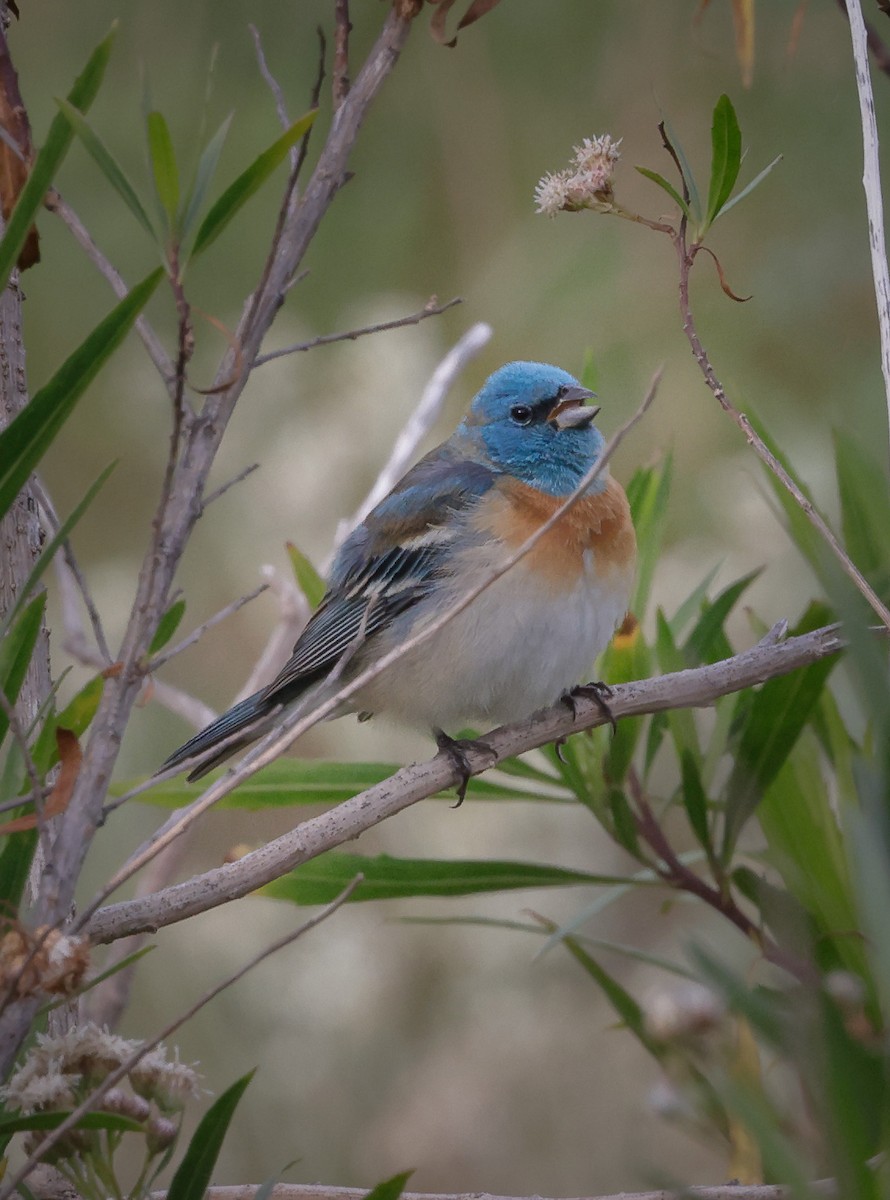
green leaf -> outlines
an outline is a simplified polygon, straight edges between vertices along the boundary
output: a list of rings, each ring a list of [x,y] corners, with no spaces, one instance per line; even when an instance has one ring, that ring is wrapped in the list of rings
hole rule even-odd
[[[800,733],[818,702],[828,677],[838,657],[833,655],[790,674],[767,681],[753,696],[726,789],[726,819],[722,855],[725,863],[729,861],[739,833],[756,808],[763,794],[788,758]],[[825,624],[828,614],[824,606],[813,603],[793,633],[800,634]]]
[[[157,286],[164,273],[159,267],[138,285],[105,317],[36,394],[25,408],[0,434],[0,514],[6,512],[90,383],[126,335]]]
[[[311,562],[295,544],[288,542],[286,546],[296,581],[313,611],[317,609],[326,591],[326,584]]]
[[[218,807],[251,811],[267,808],[311,804],[337,804],[390,777],[400,769],[399,764],[335,762],[282,758],[268,765],[247,780],[233,793],[219,801]],[[177,779],[163,782],[137,797],[140,802],[173,808],[187,804],[207,786],[209,780],[221,776],[222,771],[193,784]],[[468,799],[515,799],[529,796],[529,792],[507,782],[498,782],[489,777],[471,780],[467,791]],[[111,795],[122,795],[142,780],[131,780],[112,784]],[[564,796],[543,794],[535,790],[535,798],[563,800]],[[442,792],[439,796],[453,800],[453,794]]]
[[[651,671],[651,654],[644,640],[641,628],[634,622],[630,622],[631,628],[626,632],[617,633],[604,654],[601,663],[602,677],[611,684],[627,682],[647,678]],[[614,733],[607,739],[602,775],[613,784],[621,784],[625,779],[645,725],[645,718],[623,718]]]
[[[13,1117],[0,1117],[0,1136],[6,1136],[15,1132],[37,1130],[50,1130],[59,1126],[70,1114],[71,1110],[65,1111],[39,1112]],[[98,1111],[84,1114],[77,1122],[74,1128],[88,1130],[107,1130],[121,1132],[145,1132],[145,1125],[132,1119],[116,1113]]]
[[[734,107],[725,93],[719,99],[713,111],[712,124],[712,160],[706,223],[710,225],[729,198],[737,180],[741,164],[741,134]]]
[[[365,1200],[399,1200],[409,1179],[413,1173],[413,1169],[395,1175],[387,1180],[379,1183],[367,1193]]]
[[[890,488],[885,470],[844,430],[836,430],[834,434],[835,462],[841,506],[842,528],[845,548],[855,564],[879,590],[886,594],[890,589]]]
[[[564,937],[563,943],[575,959],[597,983],[622,1022],[630,1030],[645,1049],[657,1059],[661,1059],[663,1054],[662,1050],[646,1030],[644,1017],[642,1008],[626,989],[621,985],[583,948],[578,939],[571,937]]]
[[[302,905],[325,904],[337,897],[348,883],[360,873],[365,877],[350,897],[350,902],[419,896],[454,896],[517,889],[577,885],[609,885],[624,881],[621,877],[583,872],[543,864],[492,860],[440,860],[395,858],[385,855],[370,857],[332,851],[322,854],[262,888],[258,893]]]
[[[232,113],[222,123],[201,154],[189,195],[184,207],[184,214],[181,225],[181,237],[187,237],[203,205],[206,194],[217,168],[219,159],[232,121]]]
[[[689,195],[689,208],[691,217],[696,224],[700,223],[702,218],[702,209],[700,196],[693,172],[680,140],[668,119],[662,114],[662,121],[666,135],[675,153],[680,166],[680,171]]]
[[[723,563],[718,562],[706,575],[687,597],[669,620],[669,626],[675,640],[679,639],[686,627],[693,617],[699,614],[712,584]]]
[[[653,170],[636,165],[635,169],[641,174],[655,183],[667,193],[678,206],[687,218],[691,218],[689,206],[677,190],[660,174]]]
[[[7,914],[17,912],[20,905],[38,841],[38,833],[36,829],[12,834],[5,838],[3,847],[0,853],[0,911]],[[19,816],[23,809],[12,811],[11,816]]]
[[[0,244],[0,291],[4,290],[29,231],[72,141],[73,131],[66,117],[59,113],[52,121],[44,144],[37,155],[7,223],[5,232]],[[82,112],[87,111],[98,93],[107,66],[116,29],[116,22],[106,37],[98,44],[68,95],[69,102]]]
[[[750,182],[739,192],[722,206],[717,216],[722,216],[750,194],[768,175],[778,163],[782,160],[784,156],[780,154],[774,159]]]
[[[665,715],[679,757],[685,752],[692,754],[697,761],[701,755],[698,736],[692,709],[676,709],[667,711]],[[666,674],[682,670],[686,665],[681,652],[675,644],[668,623],[660,609],[657,614],[656,654],[660,670]]]
[[[0,687],[11,705],[15,704],[25,677],[41,627],[46,599],[44,592],[28,603],[15,623],[0,643]],[[0,709],[0,743],[4,738],[9,726],[9,719],[5,710]]]
[[[661,545],[672,476],[672,456],[668,455],[663,464],[656,467],[638,470],[631,479],[627,489],[627,493],[638,541],[637,577],[630,608],[641,622],[646,613],[654,572],[661,554]]]
[[[252,1070],[231,1085],[212,1105],[202,1119],[193,1135],[188,1148],[174,1175],[167,1193],[167,1200],[202,1200],[209,1185],[214,1166],[236,1107],[253,1076]]]
[[[687,666],[696,667],[705,663],[712,663],[730,656],[732,652],[723,630],[726,619],[742,595],[762,571],[758,568],[725,588],[714,601],[704,606],[700,617],[683,647],[683,653]]]
[[[150,657],[158,653],[171,640],[179,625],[185,612],[186,604],[184,599],[179,599],[172,604],[162,616],[150,645],[148,653]]]
[[[24,585],[19,590],[18,599],[6,616],[0,623],[0,637],[2,637],[15,619],[60,546],[67,538],[106,481],[117,463],[112,463],[103,471],[65,521],[63,521],[54,536],[45,544]]]
[[[317,110],[312,110],[293,123],[288,130],[257,157],[254,161],[223,193],[211,208],[198,230],[192,252],[197,255],[207,248],[223,231],[236,214],[261,186],[283,160],[289,151],[310,129],[317,114]]]
[[[683,803],[692,829],[697,839],[704,849],[710,853],[712,848],[708,816],[708,799],[703,787],[696,758],[688,751],[684,751],[681,758],[682,779],[681,786]]]
[[[153,241],[158,241],[158,236],[133,186],[111,152],[81,112],[67,100],[57,98],[56,102],[65,117],[112,187],[116,190],[138,222],[148,233]]]
[[[156,110],[149,112],[147,119],[147,134],[150,157],[157,195],[163,209],[167,216],[168,228],[171,232],[177,231],[177,216],[179,204],[179,176],[171,137],[168,125],[163,115]]]

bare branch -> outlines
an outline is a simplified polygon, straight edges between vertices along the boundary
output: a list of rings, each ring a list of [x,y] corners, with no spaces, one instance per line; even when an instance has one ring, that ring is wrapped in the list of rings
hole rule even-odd
[[[203,504],[204,511],[211,504],[217,500],[231,488],[238,484],[259,468],[260,463],[254,463],[245,468],[234,477],[209,494],[204,497]]]
[[[265,592],[269,587],[268,583],[263,583],[249,593],[230,603],[200,625],[187,636],[173,646],[162,651],[149,662],[146,669],[149,673],[153,672],[176,656],[196,643],[206,632],[238,611],[247,604]]]
[[[446,397],[456,379],[466,366],[482,349],[492,337],[492,327],[479,321],[469,329],[439,363],[423,391],[417,406],[397,438],[390,456],[366,498],[349,520],[340,523],[335,538],[335,549],[345,538],[389,492],[402,476],[412,461],[421,442],[437,420]],[[445,308],[460,301],[454,300]]]
[[[89,258],[110,284],[116,295],[121,299],[128,294],[129,288],[121,275],[103,253],[77,215],[56,190],[52,189],[47,196],[44,206],[59,217]],[[145,316],[140,314],[134,326],[172,398],[175,388],[175,368],[165,349]]]
[[[341,107],[349,91],[349,37],[352,27],[349,16],[349,0],[335,0],[335,23],[333,79],[332,88],[334,112]]]
[[[349,841],[394,814],[459,782],[459,772],[448,755],[440,754],[432,760],[400,769],[394,776],[321,815],[301,822],[296,828],[233,863],[229,863],[149,897],[110,905],[94,913],[86,928],[93,941],[104,942],[145,930],[155,930],[249,893],[321,853]],[[793,671],[841,650],[843,644],[836,626],[829,626],[774,645],[759,645],[721,662],[646,680],[614,686],[608,706],[617,718],[681,708],[709,706],[718,698]],[[554,741],[569,734],[603,724],[608,720],[593,699],[577,698],[575,717],[562,703],[542,711],[523,722],[504,726],[484,736],[490,751],[467,749],[471,768],[478,772],[508,758]],[[206,795],[213,803],[247,775],[245,762],[209,787]],[[277,748],[263,759],[274,758]]]
[[[260,34],[256,26],[249,22],[248,27],[253,38],[257,60],[260,71],[274,98],[279,121],[283,129],[288,129],[291,123],[288,114],[283,92],[278,82],[272,74],[265,57]],[[296,165],[296,149],[292,150],[292,165]]]
[[[885,240],[877,124],[869,69],[867,36],[860,0],[846,0],[851,35],[863,138],[864,160],[863,180],[868,218],[868,227],[872,269],[880,334],[882,368],[884,380],[887,411],[890,419],[890,277]]]
[[[439,315],[462,302],[462,298],[457,297],[440,306],[434,295],[423,308],[408,316],[335,334],[321,335],[308,341],[263,354],[254,360],[253,366],[258,367],[268,362],[288,355],[307,351],[320,346],[350,340],[354,341],[361,337],[407,326],[418,324],[429,317]]]
[[[0,1200],[8,1200],[39,1162],[44,1160],[52,1149],[80,1120],[85,1114],[96,1109],[100,1100],[111,1088],[123,1079],[143,1057],[181,1027],[219,994],[237,982],[263,961],[287,946],[327,919],[347,900],[362,880],[362,876],[358,874],[333,902],[326,906],[296,929],[269,945],[230,976],[212,988],[154,1037],[141,1044],[139,1048],[97,1084],[89,1096],[80,1104],[53,1130],[41,1142],[36,1155],[28,1160],[13,1177],[5,1180],[0,1190]]]

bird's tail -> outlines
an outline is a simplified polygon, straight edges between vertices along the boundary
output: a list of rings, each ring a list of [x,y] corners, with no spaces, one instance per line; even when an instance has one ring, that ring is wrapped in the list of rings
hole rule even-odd
[[[269,700],[263,689],[236,704],[179,748],[162,765],[161,772],[198,756],[202,756],[215,747],[219,747],[216,753],[207,758],[191,771],[187,777],[189,781],[197,780],[265,732],[264,718],[268,718],[280,708],[280,704]]]

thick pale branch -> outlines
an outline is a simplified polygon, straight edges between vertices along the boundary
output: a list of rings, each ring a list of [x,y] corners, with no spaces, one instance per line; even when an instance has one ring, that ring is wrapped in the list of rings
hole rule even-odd
[[[110,905],[95,912],[86,929],[96,943],[171,924],[247,894],[323,852],[351,840],[388,817],[459,782],[454,762],[444,753],[430,761],[406,767],[388,779],[239,859],[151,896]],[[807,665],[843,648],[836,627],[827,627],[775,644],[760,644],[736,656],[711,665],[615,687],[609,705],[616,718],[680,708],[708,706],[721,696],[741,690]],[[577,699],[575,716],[561,703],[520,723],[501,727],[484,738],[491,752],[469,749],[470,768],[479,773],[502,760],[606,721],[601,708],[593,700]]]
[[[733,1183],[710,1187],[685,1187],[677,1190],[659,1189],[654,1191],[576,1198],[576,1200],[790,1200],[795,1194],[793,1189],[780,1185],[741,1185]],[[305,1184],[278,1184],[270,1191],[268,1200],[362,1200],[367,1194],[367,1189]],[[481,1192],[451,1194],[441,1193],[418,1193],[406,1191],[402,1193],[402,1200],[531,1200],[531,1198],[498,1196]],[[257,1185],[210,1187],[205,1194],[205,1200],[253,1200]],[[809,1184],[816,1195],[832,1198],[839,1193],[834,1180],[819,1180]],[[153,1192],[150,1200],[166,1200],[167,1192]],[[532,1200],[544,1200],[536,1196]]]

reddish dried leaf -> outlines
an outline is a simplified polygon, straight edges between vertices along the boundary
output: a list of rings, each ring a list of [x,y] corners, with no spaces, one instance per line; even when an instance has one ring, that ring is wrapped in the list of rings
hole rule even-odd
[[[460,30],[472,24],[494,8],[499,2],[499,0],[473,0],[466,12],[459,22],[457,28]]]
[[[456,36],[448,39],[446,31],[446,22],[448,14],[457,0],[427,0],[430,4],[436,6],[436,10],[431,20],[431,34],[438,42],[452,48],[456,43]],[[478,20],[498,4],[500,0],[472,0],[456,26],[457,31],[465,28]]]
[[[55,732],[61,767],[55,783],[44,807],[45,817],[52,817],[64,812],[68,805],[81,767],[83,753],[77,736],[70,730],[59,727]]]
[[[705,251],[713,259],[718,275],[719,282],[722,290],[729,298],[737,302],[742,303],[746,302],[752,298],[752,296],[740,296],[734,293],[728,283],[721,264],[715,253],[707,246],[701,245],[696,249]]]
[[[30,129],[26,110],[20,93],[17,76],[10,57],[4,33],[0,27],[0,124],[13,144],[0,140],[0,205],[4,218],[8,219],[27,177],[32,156]],[[38,233],[35,226],[31,226],[18,260],[18,269],[23,270],[35,264],[40,258]]]
[[[104,680],[105,679],[118,677],[121,673],[123,669],[123,664],[121,661],[117,661],[102,670],[101,675]]]

